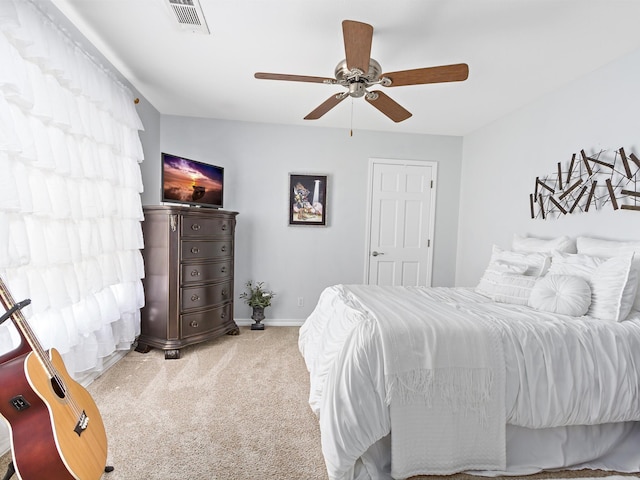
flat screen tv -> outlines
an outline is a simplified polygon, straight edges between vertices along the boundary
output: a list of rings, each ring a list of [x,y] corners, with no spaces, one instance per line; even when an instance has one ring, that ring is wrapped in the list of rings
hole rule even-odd
[[[223,208],[224,168],[219,166],[209,164],[162,152],[162,202],[178,203],[213,208]]]

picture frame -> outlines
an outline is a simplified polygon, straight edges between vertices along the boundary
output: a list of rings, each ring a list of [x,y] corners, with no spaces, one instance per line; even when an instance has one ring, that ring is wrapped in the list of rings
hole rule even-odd
[[[327,175],[309,174],[289,173],[289,225],[322,226],[326,226],[327,207]]]

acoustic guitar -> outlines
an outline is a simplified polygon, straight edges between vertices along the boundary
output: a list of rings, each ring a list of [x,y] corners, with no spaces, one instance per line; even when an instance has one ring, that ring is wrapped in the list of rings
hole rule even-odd
[[[3,321],[10,317],[20,335],[20,343],[17,348],[0,356],[0,413],[10,428],[13,469],[20,480],[99,480],[105,471],[107,456],[107,440],[103,422],[97,406],[88,392],[69,376],[61,356],[54,348],[44,351],[21,311],[30,301],[15,303],[3,281],[0,277],[0,301],[6,311]]]

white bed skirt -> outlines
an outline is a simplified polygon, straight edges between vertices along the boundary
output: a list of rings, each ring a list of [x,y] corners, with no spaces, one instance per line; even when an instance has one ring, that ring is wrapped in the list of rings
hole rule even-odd
[[[530,429],[522,427],[507,425],[506,434],[506,447],[507,471],[499,471],[466,472],[476,475],[488,477],[526,475],[546,470],[569,469],[596,469],[619,472],[640,472],[640,429],[640,421],[590,426],[573,426],[542,429]],[[353,471],[353,480],[390,480],[391,462],[390,436],[387,435],[369,448],[357,462]]]

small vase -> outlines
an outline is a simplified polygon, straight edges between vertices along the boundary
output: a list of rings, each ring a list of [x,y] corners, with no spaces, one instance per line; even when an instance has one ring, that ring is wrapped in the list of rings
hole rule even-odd
[[[251,330],[264,330],[265,326],[260,322],[265,318],[264,311],[264,307],[256,306],[253,309],[253,313],[251,317],[255,323],[251,325]]]

